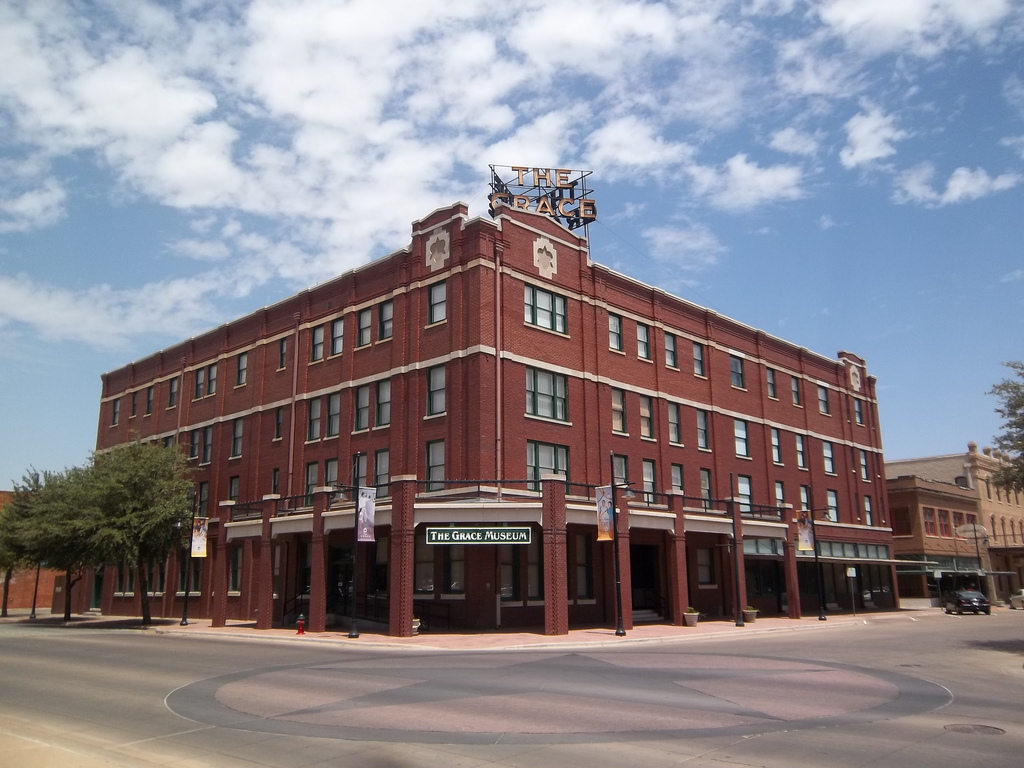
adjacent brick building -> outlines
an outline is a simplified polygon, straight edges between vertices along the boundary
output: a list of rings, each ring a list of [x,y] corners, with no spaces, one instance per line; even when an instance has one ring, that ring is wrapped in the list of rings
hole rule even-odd
[[[689,604],[711,617],[730,616],[748,602],[767,613],[818,611],[813,558],[794,552],[793,508],[815,507],[828,603],[849,605],[847,567],[857,568],[856,598],[861,606],[894,605],[894,578],[874,380],[854,353],[824,357],[590,262],[585,242],[546,216],[501,207],[494,221],[471,217],[460,203],[416,221],[408,248],[216,329],[104,375],[98,441],[101,450],[138,436],[183,445],[195,459],[200,514],[210,516],[211,556],[195,574],[199,594],[192,608],[215,619],[246,618],[268,627],[307,614],[314,630],[340,622],[357,598],[359,614],[389,622],[393,634],[410,633],[414,616],[433,627],[539,627],[561,633],[570,625],[612,623],[615,609],[611,544],[595,539],[595,486],[629,482],[633,498],[619,501],[625,625],[639,615],[679,622]],[[530,545],[430,545],[423,529],[456,524],[530,526]],[[376,542],[353,547],[352,485],[377,487]],[[156,610],[178,612],[186,567],[175,557],[158,583]],[[104,611],[133,610],[131,575],[108,568]],[[731,545],[736,532],[744,543],[737,554]]]
[[[993,600],[1004,599],[1024,584],[1024,509],[1019,492],[1002,490],[990,478],[1005,460],[1001,453],[985,446],[979,453],[976,442],[970,441],[967,452],[886,462],[887,490],[893,520],[895,552],[902,560],[921,560],[922,566],[902,565],[898,568],[900,594],[909,597],[933,597],[955,586],[968,586],[982,590]]]

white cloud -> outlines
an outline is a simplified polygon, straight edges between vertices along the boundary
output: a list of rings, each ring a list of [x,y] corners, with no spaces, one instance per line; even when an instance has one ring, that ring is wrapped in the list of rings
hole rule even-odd
[[[818,222],[820,229],[827,230],[832,228],[838,226],[838,225],[831,216],[827,215],[823,215],[819,218]]]
[[[667,263],[674,267],[693,272],[703,271],[717,264],[720,256],[726,251],[725,247],[708,227],[700,223],[685,227],[656,227],[645,230],[642,235],[648,241],[652,256],[661,262]]]
[[[1000,277],[1000,282],[1003,283],[1024,281],[1024,269],[1017,269]]]
[[[715,207],[732,211],[742,211],[773,202],[799,199],[805,195],[801,187],[802,171],[797,165],[777,165],[764,168],[748,160],[746,154],[737,154],[726,161],[724,169],[720,170],[709,166],[692,165],[687,168],[693,181],[695,191],[700,195],[707,196]]]
[[[0,196],[0,233],[13,232],[23,232],[48,226],[59,220],[64,214],[64,202],[66,198],[66,192],[56,180],[51,178],[44,181],[40,187],[23,192]]]
[[[1009,147],[1016,152],[1024,159],[1024,136],[1017,136],[1015,137],[1007,137],[1001,140],[1001,145]]]
[[[943,191],[938,191],[932,187],[936,168],[930,163],[922,163],[897,176],[893,198],[899,203],[919,203],[931,207],[940,207],[974,200],[1013,188],[1024,180],[1020,174],[1006,173],[992,178],[984,169],[957,168],[950,176]]]
[[[840,161],[844,167],[852,169],[891,156],[896,152],[893,143],[908,137],[908,133],[895,127],[893,117],[884,114],[876,107],[869,105],[863,105],[865,110],[851,118],[844,126],[847,134],[847,144],[840,152]]]
[[[611,177],[618,175],[632,176],[634,172],[654,171],[677,164],[692,155],[692,148],[685,144],[667,142],[657,134],[656,127],[634,116],[613,119],[592,133],[589,138],[589,151],[586,160],[591,168],[602,168],[602,174]]]
[[[1012,0],[828,0],[816,10],[822,21],[851,46],[875,55],[887,52],[907,52],[922,57],[933,57],[964,40],[984,44],[995,36],[1001,23],[1012,11]]]
[[[225,243],[218,241],[214,241],[190,239],[184,239],[170,242],[167,246],[173,251],[187,257],[201,261],[220,261],[230,256],[231,251]]]
[[[790,126],[775,132],[772,136],[770,146],[781,152],[804,156],[813,156],[817,153],[819,144],[817,137],[812,134],[804,132]]]

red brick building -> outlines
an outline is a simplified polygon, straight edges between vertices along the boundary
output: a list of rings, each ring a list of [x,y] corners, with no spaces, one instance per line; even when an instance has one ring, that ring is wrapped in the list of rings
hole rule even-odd
[[[793,508],[815,507],[827,602],[848,605],[846,567],[857,567],[857,599],[863,604],[892,605],[894,580],[874,382],[856,354],[826,358],[590,262],[585,241],[543,215],[501,207],[495,221],[471,217],[460,203],[416,221],[408,248],[104,376],[98,442],[100,450],[139,436],[183,444],[195,459],[199,506],[210,521],[211,556],[197,575],[197,611],[215,619],[256,619],[265,628],[306,614],[314,631],[343,621],[356,598],[359,614],[390,622],[392,634],[410,633],[414,615],[433,628],[541,627],[563,633],[569,625],[613,623],[615,608],[611,543],[596,540],[595,486],[629,481],[633,497],[618,504],[625,626],[638,616],[679,622],[690,604],[710,617],[730,616],[747,602],[767,613],[818,611],[814,559],[794,552]],[[530,544],[427,544],[426,526],[529,526]],[[353,485],[377,487],[376,542],[360,544],[353,558]],[[178,612],[185,568],[173,561],[158,580],[157,611]],[[109,569],[103,610],[122,613],[134,605],[130,575]]]

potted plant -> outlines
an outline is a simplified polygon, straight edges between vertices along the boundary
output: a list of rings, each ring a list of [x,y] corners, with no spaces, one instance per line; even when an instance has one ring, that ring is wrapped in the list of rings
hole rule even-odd
[[[742,612],[744,622],[755,622],[758,612],[758,610],[752,606],[748,605]]]
[[[683,615],[684,625],[688,627],[696,626],[699,618],[699,612],[693,606],[689,606]]]

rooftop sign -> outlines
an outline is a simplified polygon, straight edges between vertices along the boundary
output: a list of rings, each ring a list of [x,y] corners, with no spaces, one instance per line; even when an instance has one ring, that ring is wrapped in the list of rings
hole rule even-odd
[[[501,166],[491,165],[491,193],[489,197],[489,213],[493,218],[498,204],[504,204],[516,209],[532,211],[550,216],[571,230],[588,224],[597,218],[596,204],[586,183],[586,178],[593,172],[579,170],[538,168],[522,166]]]

